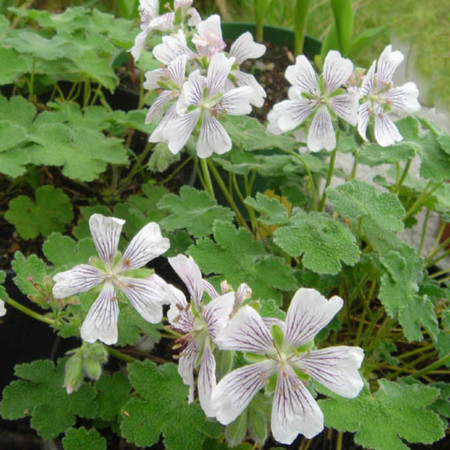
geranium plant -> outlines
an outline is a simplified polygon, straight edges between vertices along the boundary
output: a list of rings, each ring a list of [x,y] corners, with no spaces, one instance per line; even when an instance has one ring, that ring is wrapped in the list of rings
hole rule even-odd
[[[73,348],[60,356],[15,365],[14,380],[3,390],[0,413],[8,421],[30,416],[31,427],[44,439],[60,439],[65,449],[107,449],[107,438],[121,446],[151,447],[161,441],[167,449],[266,448],[289,445],[304,449],[325,439],[340,450],[354,443],[379,450],[407,448],[408,443],[430,444],[444,438],[448,414],[449,335],[450,318],[447,264],[449,238],[442,238],[449,215],[450,138],[430,122],[411,115],[419,110],[418,89],[412,81],[396,87],[392,76],[404,57],[389,44],[367,70],[349,59],[351,37],[342,30],[347,2],[332,2],[338,39],[347,50],[332,49],[314,62],[299,54],[284,74],[290,86],[286,98],[272,106],[265,123],[249,115],[268,101],[255,71],[247,73],[245,61],[262,58],[266,47],[247,32],[227,46],[218,14],[202,19],[190,0],[176,0],[171,7],[154,0],[139,1],[140,23],[130,40],[131,22],[79,7],[57,14],[13,8],[18,18],[13,27],[0,15],[0,31],[4,37],[0,53],[12,63],[0,68],[0,82],[14,86],[12,93],[0,98],[0,173],[12,183],[4,195],[4,227],[14,227],[20,243],[43,243],[18,249],[11,264],[13,281],[26,298],[15,298],[10,285],[0,287],[0,333],[13,307],[50,327],[60,340],[72,338]],[[128,49],[130,78],[140,85],[134,111],[113,109],[110,94],[119,80],[111,64],[122,48]],[[424,209],[420,239],[414,247],[402,240],[399,233],[414,226]],[[371,185],[357,178],[360,166],[383,166],[385,170]],[[441,224],[432,246],[425,248],[430,215],[440,213]],[[335,164],[343,152],[353,157],[352,167],[340,168]],[[33,32],[15,25],[37,23]],[[304,5],[301,25],[303,34],[308,5]],[[34,192],[17,190],[26,181]],[[418,176],[412,173],[413,160],[420,165]]]

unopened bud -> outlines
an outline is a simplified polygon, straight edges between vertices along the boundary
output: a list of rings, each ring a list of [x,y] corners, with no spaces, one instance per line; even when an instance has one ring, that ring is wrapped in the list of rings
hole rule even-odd
[[[83,360],[80,354],[77,353],[66,361],[65,370],[64,386],[68,394],[70,394],[75,391],[79,389],[83,382]]]

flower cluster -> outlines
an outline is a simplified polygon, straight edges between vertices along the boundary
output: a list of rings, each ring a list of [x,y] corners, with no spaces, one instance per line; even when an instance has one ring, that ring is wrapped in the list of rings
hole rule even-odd
[[[191,135],[197,136],[196,153],[201,158],[209,157],[213,153],[222,154],[231,150],[232,145],[230,137],[221,123],[221,118],[225,115],[245,115],[251,113],[252,105],[260,107],[264,102],[265,92],[253,75],[240,71],[240,65],[249,58],[258,58],[264,54],[266,46],[254,42],[251,34],[247,32],[234,42],[228,53],[223,52],[226,45],[222,38],[221,24],[219,15],[213,15],[202,21],[195,9],[190,7],[193,1],[186,0],[175,2],[173,11],[157,17],[158,1],[140,0],[141,25],[142,31],[137,37],[134,46],[130,51],[137,60],[143,49],[148,35],[153,32],[164,31],[162,42],[154,47],[152,51],[154,58],[161,62],[161,68],[146,73],[144,88],[158,93],[157,99],[152,104],[146,118],[147,123],[159,121],[150,138],[150,142],[166,142],[171,152],[176,155],[185,145]]]

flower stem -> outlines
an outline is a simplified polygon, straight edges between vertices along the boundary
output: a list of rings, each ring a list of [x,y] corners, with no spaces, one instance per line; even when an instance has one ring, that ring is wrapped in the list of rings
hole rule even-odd
[[[24,306],[20,303],[10,298],[6,298],[4,301],[8,304],[12,306],[16,309],[37,320],[48,324],[54,326],[56,322],[52,319],[35,312],[32,310]]]
[[[326,181],[326,184],[324,188],[321,201],[319,207],[319,212],[323,212],[327,196],[326,191],[330,184],[334,173],[334,169],[335,161],[337,153],[337,148],[332,151],[330,161],[329,168]]]
[[[406,219],[417,212],[423,204],[443,183],[443,181],[436,183],[436,184],[432,189],[427,192],[427,189],[432,185],[432,181],[430,181],[427,185],[424,191],[416,200],[414,203],[409,209],[406,214],[404,218],[404,220]]]
[[[115,349],[111,347],[107,346],[106,347],[107,351],[109,354],[117,359],[121,360],[125,362],[130,363],[137,362],[138,360]]]
[[[394,188],[393,193],[398,193],[400,190],[402,185],[408,174],[412,162],[411,158],[410,160],[408,160],[402,173],[400,177],[397,182],[395,189]]]
[[[180,170],[192,160],[193,156],[191,155],[187,158],[181,163],[179,165],[170,175],[161,182],[161,184],[165,184],[171,180],[178,174]]]
[[[429,219],[431,211],[429,210],[431,209],[427,209],[427,210],[422,228],[420,243],[417,251],[417,255],[420,257],[422,253],[423,247],[424,246],[427,229]]]
[[[415,378],[423,377],[425,375],[440,367],[450,361],[450,354],[449,354],[441,358],[428,366],[416,372],[412,375]]]
[[[203,177],[205,182],[205,186],[208,193],[213,200],[215,200],[215,196],[214,191],[212,184],[211,178],[208,167],[208,163],[207,159],[203,158],[200,158],[200,165],[203,173]]]

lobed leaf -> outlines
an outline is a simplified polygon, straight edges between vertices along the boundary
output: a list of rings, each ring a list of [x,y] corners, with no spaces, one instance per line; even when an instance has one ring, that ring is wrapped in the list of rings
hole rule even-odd
[[[83,427],[76,429],[72,428],[67,431],[64,438],[62,440],[64,450],[78,450],[82,449],[97,450],[107,450],[107,442],[105,438],[101,436],[99,432],[95,428],[87,430]]]

